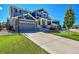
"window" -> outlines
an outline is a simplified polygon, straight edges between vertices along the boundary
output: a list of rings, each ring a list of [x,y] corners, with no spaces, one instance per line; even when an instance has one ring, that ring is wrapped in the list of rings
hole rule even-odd
[[[47,24],[50,25],[51,25],[51,21],[47,21]]]
[[[14,11],[17,12],[17,10],[18,9],[14,8]]]
[[[19,10],[19,13],[22,13],[22,10]]]
[[[59,23],[58,21],[52,21],[52,23],[56,24],[60,24]]]

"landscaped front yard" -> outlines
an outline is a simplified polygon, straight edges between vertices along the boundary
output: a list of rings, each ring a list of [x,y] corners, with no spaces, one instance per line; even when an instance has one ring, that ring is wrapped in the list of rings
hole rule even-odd
[[[24,53],[29,54],[43,54],[47,53],[47,52],[38,46],[28,39],[23,36],[19,34],[15,34],[11,35],[6,35],[0,36],[0,53],[1,53],[5,54],[3,53],[10,54],[8,53],[13,54],[19,54],[20,52],[20,54]]]
[[[79,33],[75,32],[66,31],[62,32],[55,32],[57,33],[53,32],[55,33],[52,32],[52,34],[53,34],[64,37],[69,38],[74,40],[79,41]]]

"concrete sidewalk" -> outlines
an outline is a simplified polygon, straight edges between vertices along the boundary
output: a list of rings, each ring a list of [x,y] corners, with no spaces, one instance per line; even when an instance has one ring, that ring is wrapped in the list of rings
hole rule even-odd
[[[28,38],[38,45],[44,49],[48,52],[52,54],[53,53],[66,54],[70,54],[74,53],[78,54],[79,52],[79,42],[77,41],[76,41],[69,39],[61,37],[54,35],[46,33],[40,32],[36,32],[38,33],[26,33],[22,34],[29,37]]]
[[[4,29],[0,31],[0,35],[12,35],[14,33],[8,32],[4,27]]]

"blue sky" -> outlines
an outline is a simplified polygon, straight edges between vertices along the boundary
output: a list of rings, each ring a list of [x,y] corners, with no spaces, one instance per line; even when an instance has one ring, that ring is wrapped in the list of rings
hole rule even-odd
[[[29,10],[33,11],[34,10],[38,9],[43,8],[47,10],[50,17],[52,17],[52,19],[54,19],[59,20],[61,25],[62,25],[64,20],[64,16],[65,12],[69,5],[67,4],[0,4],[0,20],[1,22],[6,21],[9,14],[9,7],[11,6],[15,6]],[[79,24],[79,4],[73,4],[72,6],[75,12],[76,17],[77,19],[75,23],[75,24]]]

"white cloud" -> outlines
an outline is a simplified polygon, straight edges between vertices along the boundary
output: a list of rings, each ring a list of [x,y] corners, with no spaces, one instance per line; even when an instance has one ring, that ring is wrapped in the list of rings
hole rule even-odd
[[[0,11],[1,10],[4,8],[0,7]]]

